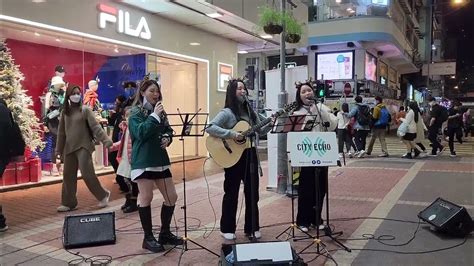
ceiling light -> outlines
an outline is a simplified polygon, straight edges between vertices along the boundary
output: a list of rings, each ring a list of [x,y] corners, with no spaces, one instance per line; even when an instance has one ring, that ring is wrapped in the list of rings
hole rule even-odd
[[[352,13],[355,13],[355,10],[351,10],[348,12]]]
[[[46,2],[46,0],[32,0],[33,3],[41,3]]]
[[[352,11],[352,8],[347,8],[346,11],[350,11],[348,12]]]
[[[268,34],[267,34],[260,35],[261,38],[266,39],[272,39],[273,37],[273,36]]]
[[[56,38],[55,41],[60,42],[62,41],[58,38]]]
[[[39,33],[35,32],[34,35],[39,37],[40,36],[41,36]]]
[[[115,48],[114,51],[115,53],[119,53],[119,52],[118,48]]]
[[[211,13],[206,13],[206,16],[213,18],[218,18],[223,16],[223,14],[218,12],[215,12]]]
[[[455,89],[458,89],[459,87],[457,85],[453,88]]]
[[[190,45],[193,46],[198,46],[201,44],[197,42],[191,42]]]
[[[341,0],[336,0],[336,3],[341,3]]]
[[[249,52],[245,51],[238,51],[238,54],[246,54]]]

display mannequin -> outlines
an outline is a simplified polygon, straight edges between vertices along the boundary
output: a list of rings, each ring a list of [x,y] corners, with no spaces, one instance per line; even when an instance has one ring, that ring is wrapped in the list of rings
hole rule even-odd
[[[91,80],[88,82],[88,86],[89,90],[85,93],[84,98],[84,105],[86,105],[90,107],[93,111],[98,111],[102,108],[100,108],[100,103],[98,99],[98,92],[97,94],[99,80]]]

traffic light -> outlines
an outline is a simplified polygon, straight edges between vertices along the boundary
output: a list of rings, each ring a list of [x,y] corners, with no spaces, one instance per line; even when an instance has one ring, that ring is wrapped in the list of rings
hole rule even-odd
[[[316,97],[321,98],[322,98],[326,96],[326,84],[322,83],[318,84],[317,83],[316,90]]]

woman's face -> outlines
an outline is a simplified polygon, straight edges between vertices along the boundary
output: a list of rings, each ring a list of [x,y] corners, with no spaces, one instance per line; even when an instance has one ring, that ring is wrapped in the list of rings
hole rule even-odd
[[[304,105],[310,105],[314,102],[312,99],[314,96],[313,90],[307,85],[303,85],[300,90],[300,94],[299,96],[302,101]]]
[[[244,85],[242,82],[238,82],[237,85],[238,83],[236,91],[236,97],[240,98],[241,97],[245,95],[246,95],[246,93]]]
[[[81,90],[80,92],[79,88],[75,87],[77,88],[74,88],[71,95],[81,95]]]
[[[141,92],[141,95],[146,98],[147,102],[148,102],[154,106],[159,100],[160,96],[160,91],[158,87],[154,84],[152,84],[143,92]]]

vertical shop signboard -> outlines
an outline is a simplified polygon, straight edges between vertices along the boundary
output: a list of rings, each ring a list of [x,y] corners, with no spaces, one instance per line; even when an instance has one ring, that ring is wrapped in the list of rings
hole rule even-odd
[[[233,67],[232,65],[219,62],[218,63],[218,91],[226,91],[226,89],[229,79],[232,78],[233,74]]]

